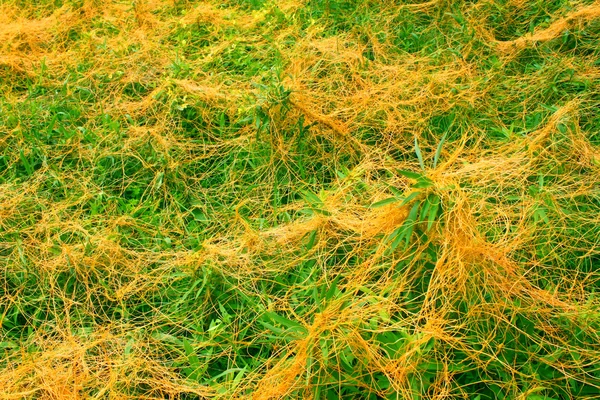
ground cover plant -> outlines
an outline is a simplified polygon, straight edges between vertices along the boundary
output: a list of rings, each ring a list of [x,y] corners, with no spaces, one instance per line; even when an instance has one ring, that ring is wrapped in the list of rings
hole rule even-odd
[[[0,397],[4,399],[478,399],[600,399],[600,1],[434,0],[428,2],[385,0],[135,0],[0,0]]]

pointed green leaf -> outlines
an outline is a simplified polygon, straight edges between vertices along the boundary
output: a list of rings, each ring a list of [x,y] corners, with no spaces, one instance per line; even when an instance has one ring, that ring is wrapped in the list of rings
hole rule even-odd
[[[308,332],[306,328],[298,322],[290,320],[282,316],[281,316],[274,312],[264,312],[264,316],[272,321],[281,325],[285,327],[289,331],[298,335],[303,336],[307,334]]]
[[[430,208],[431,204],[431,199],[432,195],[428,195],[425,199],[422,204],[421,211],[419,215],[418,221],[425,221],[426,216],[428,216],[428,212]]]
[[[438,144],[434,158],[433,167],[435,169],[439,160],[439,159],[441,152],[443,146],[447,136],[447,130],[442,137],[442,138],[439,144]]]
[[[422,179],[419,179],[416,183],[411,186],[414,188],[427,188],[433,186],[433,182],[430,180],[426,178]]]
[[[322,200],[315,194],[312,192],[308,190],[303,190],[301,193],[303,194],[303,198],[312,206],[321,207],[323,204]]]
[[[420,148],[418,144],[417,138],[415,135],[415,152],[417,156],[418,160],[422,170],[425,170],[425,167],[423,157]]]
[[[388,241],[391,241],[391,246],[390,244],[389,252],[393,252],[397,247],[404,237],[405,228],[404,224],[394,230],[388,237]]]
[[[415,223],[420,205],[420,203],[416,202],[411,209],[407,218],[405,222],[404,221],[404,225],[406,225],[406,232],[405,243],[407,246],[409,242],[413,232]]]
[[[408,177],[406,178],[417,180],[425,178],[424,176],[418,173],[406,170],[397,170],[398,173],[403,176]]]
[[[432,198],[428,216],[427,218],[428,222],[427,227],[427,231],[429,231],[433,225],[437,216],[439,208],[440,203],[440,199],[439,196],[435,195]]]
[[[307,251],[313,248],[316,242],[316,240],[317,230],[315,229],[309,233],[308,243],[307,241],[306,249]]]
[[[189,368],[186,368],[186,372],[189,378],[193,380],[198,380],[204,372],[207,366],[202,366],[198,357],[195,351],[189,341],[185,338],[183,338],[183,345],[188,362],[190,366]]]
[[[376,208],[381,207],[386,205],[391,204],[398,201],[399,200],[395,197],[392,197],[385,199],[374,203],[369,206],[371,208]]]
[[[401,205],[405,205],[409,203],[414,199],[422,193],[418,191],[410,194],[402,201]]]
[[[340,278],[339,274],[333,281],[325,294],[325,299],[328,301],[332,299],[337,289],[337,284]]]
[[[391,192],[397,197],[403,197],[403,193],[399,190],[391,185],[387,184],[389,185],[386,185]]]

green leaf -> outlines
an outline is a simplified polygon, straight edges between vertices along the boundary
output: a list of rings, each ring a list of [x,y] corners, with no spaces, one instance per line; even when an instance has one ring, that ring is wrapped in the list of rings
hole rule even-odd
[[[410,194],[402,201],[401,205],[405,205],[409,203],[414,199],[422,193],[418,191],[417,191]]]
[[[405,228],[404,224],[393,231],[388,240],[392,240],[392,242],[389,249],[389,252],[393,252],[398,246],[399,244],[403,239],[405,235]]]
[[[297,322],[288,319],[273,312],[264,312],[263,317],[275,323],[283,326],[285,330],[278,329],[278,328],[270,324],[263,322],[263,324],[273,331],[277,333],[281,333],[285,336],[291,335],[298,339],[307,336],[308,330],[304,326]]]
[[[418,144],[417,138],[415,135],[415,152],[417,156],[418,160],[422,170],[423,170],[424,172],[425,168],[423,157],[420,148]]]
[[[403,193],[399,190],[391,185],[387,184],[388,189],[397,197],[403,197]]]
[[[323,206],[323,202],[322,201],[317,195],[312,192],[308,190],[304,190],[300,192],[303,194],[303,198],[312,206],[318,207],[322,207]]]
[[[431,205],[429,210],[427,229],[427,231],[429,231],[433,225],[437,216],[439,208],[440,203],[440,199],[438,195],[434,195],[432,196]]]
[[[407,246],[409,242],[413,232],[420,204],[421,203],[417,202],[413,206],[410,211],[406,220],[403,225],[406,225],[406,234],[405,243]]]
[[[214,382],[218,380],[220,378],[231,374],[234,372],[238,372],[238,373],[234,378],[234,382],[237,380],[241,379],[241,377],[238,377],[241,372],[242,375],[246,372],[246,368],[230,368],[219,374],[211,378],[208,382]]]
[[[300,328],[305,329],[300,323],[290,320],[274,312],[265,312],[264,315],[271,320],[289,328]]]
[[[170,343],[175,344],[179,346],[183,346],[183,343],[176,337],[172,335],[159,332],[156,332],[151,335],[154,339]]]
[[[550,222],[545,209],[541,207],[538,207],[534,213],[533,216],[534,220],[537,222],[541,220],[542,220],[547,224],[551,223]]]
[[[316,208],[312,208],[312,212],[313,211],[319,214],[326,216],[331,216],[331,213],[329,211],[322,209]]]
[[[352,369],[353,362],[356,358],[352,352],[352,350],[348,348],[345,348],[339,352],[339,355],[341,360],[343,364],[342,366],[348,369]]]
[[[397,172],[401,175],[406,177],[410,179],[418,180],[421,179],[425,179],[425,177],[421,174],[414,172],[406,170],[397,170]]]
[[[320,338],[319,343],[321,351],[321,363],[323,367],[326,367],[327,363],[329,359],[330,349],[330,342],[329,340],[325,338]]]
[[[226,122],[225,119],[225,113],[221,112],[219,118],[219,127],[221,131],[224,131]]]
[[[430,187],[434,185],[432,181],[427,178],[422,178],[424,179],[419,179],[416,183],[411,186],[414,188],[426,188]]]
[[[395,357],[403,350],[406,343],[406,338],[401,332],[397,331],[385,331],[377,334],[374,338],[375,342],[380,348],[386,352],[388,357],[393,358]]]
[[[209,220],[205,213],[201,210],[197,208],[196,208],[192,210],[192,214],[193,216],[195,221],[202,222],[202,223],[209,222]]]
[[[317,230],[316,228],[309,233],[308,241],[306,245],[306,249],[307,251],[313,248],[316,242]]]
[[[414,188],[425,188],[433,186],[433,181],[421,174],[410,171],[402,170],[397,170],[397,172],[401,175],[406,177],[417,181],[416,183],[411,186]]]
[[[30,162],[30,161],[25,155],[22,149],[19,152],[19,156],[23,165],[25,168],[28,175],[29,175],[33,174],[34,170],[32,165]]]
[[[381,200],[370,205],[369,208],[376,208],[381,207],[386,205],[391,204],[398,201],[399,200],[395,197],[391,197],[383,200]]]
[[[439,160],[439,159],[441,152],[443,146],[447,136],[447,132],[445,132],[440,142],[437,147],[434,158],[433,167],[435,169]]]
[[[336,174],[339,178],[343,180],[344,179],[349,175],[351,171],[346,167],[342,165],[341,167],[340,165],[340,169],[336,169]]]
[[[419,215],[418,221],[426,221],[426,217],[428,216],[428,212],[431,206],[431,201],[432,195],[428,195],[422,203],[421,211]]]
[[[326,301],[330,301],[333,297],[337,289],[337,284],[340,278],[339,274],[333,281],[325,294],[325,297]]]
[[[404,223],[390,234],[388,241],[392,240],[390,247],[389,252],[393,252],[398,246],[402,240],[405,240],[405,246],[407,246],[409,242],[413,232],[418,213],[419,208],[421,204],[420,202],[416,202],[412,207]]]
[[[305,201],[311,206],[312,211],[326,216],[330,216],[331,214],[330,212],[321,208],[324,205],[322,200],[315,194],[308,190],[303,190],[301,192]]]
[[[0,349],[16,349],[20,346],[17,343],[13,342],[0,342]]]
[[[186,338],[183,338],[183,345],[186,355],[186,356],[191,368],[189,368],[188,378],[195,380],[199,380],[201,376],[206,368],[202,366],[198,357],[194,349],[190,343]]]

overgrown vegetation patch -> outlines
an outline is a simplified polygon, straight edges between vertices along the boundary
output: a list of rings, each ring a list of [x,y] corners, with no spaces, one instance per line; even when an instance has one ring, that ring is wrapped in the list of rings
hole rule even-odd
[[[2,398],[363,399],[548,399],[597,398],[600,392],[599,283],[600,251],[600,4],[596,1],[349,1],[257,0],[29,1],[7,0],[0,4],[0,389]]]

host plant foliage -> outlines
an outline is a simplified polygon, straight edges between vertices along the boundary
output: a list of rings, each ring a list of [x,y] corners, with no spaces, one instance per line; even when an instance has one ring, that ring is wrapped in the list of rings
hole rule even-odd
[[[245,399],[597,399],[600,392],[600,96],[600,1],[434,0],[428,2],[385,0],[239,0],[217,1],[167,0],[2,0],[0,8],[0,397],[8,399],[118,398]]]

